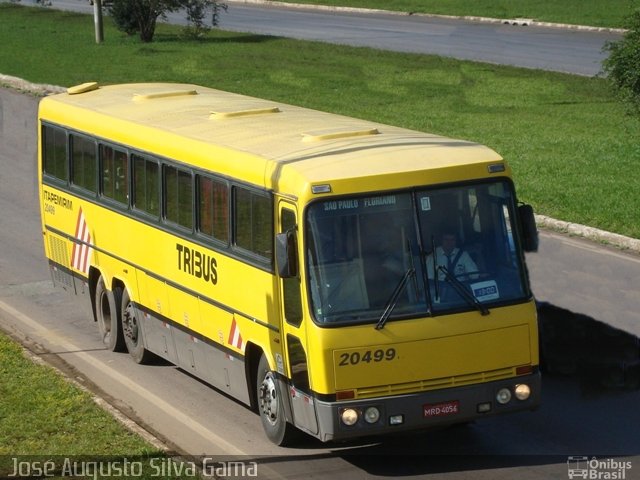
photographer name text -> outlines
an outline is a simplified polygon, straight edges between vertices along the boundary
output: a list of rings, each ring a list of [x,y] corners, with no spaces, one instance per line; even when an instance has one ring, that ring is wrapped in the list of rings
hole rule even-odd
[[[208,457],[203,458],[200,462],[184,461],[176,460],[169,457],[151,458],[140,460],[131,460],[127,458],[123,458],[93,461],[76,460],[68,458],[58,460],[32,461],[25,461],[14,457],[12,473],[7,476],[11,478],[80,477],[95,479],[109,477],[125,477],[129,478],[145,476],[152,477],[234,477],[238,478],[257,477],[257,462],[221,461]]]

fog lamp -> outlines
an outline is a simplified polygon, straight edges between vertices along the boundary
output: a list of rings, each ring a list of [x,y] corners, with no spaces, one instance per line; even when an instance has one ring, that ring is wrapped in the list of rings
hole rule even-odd
[[[345,425],[350,426],[354,425],[358,420],[358,412],[354,409],[350,408],[346,408],[342,410],[340,416],[341,420]]]
[[[502,388],[497,392],[496,397],[497,402],[503,405],[507,404],[511,399],[512,395],[510,390],[507,388]]]
[[[389,417],[389,424],[392,425],[400,425],[404,423],[404,416],[401,414],[397,414],[399,415],[393,415]]]
[[[531,392],[530,387],[526,384],[520,384],[515,386],[515,395],[517,399],[522,401],[527,400],[530,396]]]
[[[369,407],[365,410],[364,417],[365,421],[370,424],[375,424],[373,423],[379,422],[378,421],[380,417],[380,412],[378,408],[374,407]]]

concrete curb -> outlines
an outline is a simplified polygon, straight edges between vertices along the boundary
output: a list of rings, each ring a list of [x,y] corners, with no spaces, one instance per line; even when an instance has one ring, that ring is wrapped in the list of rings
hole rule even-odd
[[[536,223],[539,228],[551,230],[557,232],[584,238],[592,241],[598,243],[610,245],[618,248],[640,254],[640,240],[633,238],[587,226],[555,219],[542,215],[535,215]]]
[[[478,22],[498,24],[507,24],[517,26],[529,26],[588,31],[614,33],[625,33],[626,29],[605,27],[595,27],[591,26],[537,21],[533,19],[518,18],[512,19],[505,19],[477,16],[461,16],[438,14],[412,12],[394,11],[379,9],[373,9],[354,7],[348,7],[308,4],[282,2],[273,0],[228,0],[227,3],[252,4],[257,5],[272,6],[282,8],[289,7],[289,8],[352,13],[379,14],[403,16],[410,16],[456,20],[463,20],[473,22]]]
[[[52,85],[32,83],[20,78],[2,74],[0,74],[0,86],[4,86],[30,95],[39,96],[45,96],[54,93],[61,93],[67,90],[65,88]]]
[[[601,230],[596,228],[555,219],[542,215],[536,215],[536,224],[541,228],[584,238],[598,243],[607,244],[625,250],[640,254],[640,240]],[[34,84],[20,78],[6,75],[0,74],[0,86],[4,86],[29,94],[39,96],[45,96],[52,93],[60,93],[66,91],[66,88],[58,86],[50,85]],[[265,0],[243,0],[254,2],[265,2]]]

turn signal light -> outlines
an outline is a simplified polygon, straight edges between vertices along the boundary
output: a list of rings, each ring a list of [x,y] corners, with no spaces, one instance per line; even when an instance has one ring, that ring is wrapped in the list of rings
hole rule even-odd
[[[355,391],[353,390],[347,390],[345,391],[337,391],[336,394],[336,400],[340,401],[343,400],[347,400],[354,399],[355,397]]]
[[[533,373],[533,367],[530,365],[524,365],[522,366],[516,367],[516,374],[518,375],[522,375],[529,374]]]

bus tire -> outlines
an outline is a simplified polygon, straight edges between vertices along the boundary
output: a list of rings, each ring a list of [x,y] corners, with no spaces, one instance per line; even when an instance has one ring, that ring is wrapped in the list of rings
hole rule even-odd
[[[285,399],[281,396],[275,372],[270,369],[266,358],[263,353],[260,359],[256,377],[256,392],[258,411],[265,432],[270,441],[279,446],[284,446],[291,443],[295,434],[295,427],[287,422],[284,403]]]
[[[139,364],[145,364],[150,362],[153,354],[144,347],[143,331],[136,315],[135,308],[126,289],[122,292],[121,312],[122,330],[127,349],[134,361]]]
[[[126,347],[121,327],[119,303],[120,303],[121,291],[115,288],[113,292],[108,291],[105,284],[104,278],[100,276],[96,284],[94,296],[94,301],[95,317],[103,344],[111,351],[118,352],[126,351]]]

